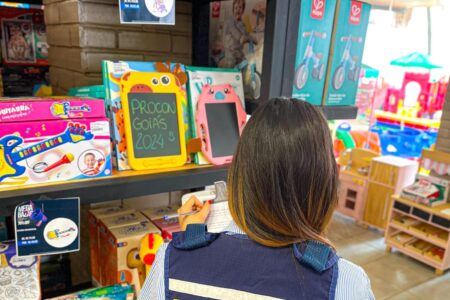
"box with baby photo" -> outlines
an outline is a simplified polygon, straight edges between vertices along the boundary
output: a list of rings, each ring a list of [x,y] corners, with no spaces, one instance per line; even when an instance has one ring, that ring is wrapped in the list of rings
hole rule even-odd
[[[9,20],[3,19],[2,22],[2,44],[4,60],[7,63],[36,63],[35,40],[32,21],[26,20]]]

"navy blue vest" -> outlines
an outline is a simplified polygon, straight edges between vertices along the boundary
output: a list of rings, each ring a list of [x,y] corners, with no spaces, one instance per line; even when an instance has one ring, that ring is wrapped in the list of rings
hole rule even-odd
[[[212,234],[206,232],[206,225],[189,225],[185,233],[177,233],[168,247],[165,258],[165,277],[166,299],[267,299],[334,299],[338,273],[337,261],[338,257],[330,248],[321,243],[313,241],[282,248],[272,248],[261,245],[251,240],[246,235]]]

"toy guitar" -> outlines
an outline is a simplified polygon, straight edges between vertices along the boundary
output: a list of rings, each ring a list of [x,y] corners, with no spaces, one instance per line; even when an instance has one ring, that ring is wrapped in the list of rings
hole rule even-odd
[[[89,112],[91,111],[90,107],[86,104],[79,106],[70,106],[70,103],[66,102],[62,102],[64,103],[54,103],[51,108],[52,112],[55,116],[67,116],[72,112],[79,112],[77,111],[85,112]]]
[[[14,149],[23,143],[23,139],[20,137],[12,135],[6,136],[0,139],[0,182],[7,177],[13,177],[22,175],[25,172],[26,168],[17,164],[18,162],[57,147],[66,143],[77,143],[83,141],[93,139],[93,134],[88,131],[87,132],[85,127],[78,124],[69,123],[68,127],[64,133],[58,136],[56,136],[26,148],[14,151]]]

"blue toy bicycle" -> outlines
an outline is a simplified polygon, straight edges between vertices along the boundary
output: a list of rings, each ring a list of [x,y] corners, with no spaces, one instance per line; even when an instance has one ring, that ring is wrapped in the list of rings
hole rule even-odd
[[[294,79],[294,83],[297,89],[302,89],[305,85],[308,79],[309,75],[309,67],[311,60],[313,63],[312,74],[312,78],[318,80],[322,80],[324,75],[325,69],[324,65],[320,59],[320,55],[315,53],[313,48],[314,46],[315,38],[319,38],[326,39],[326,33],[316,32],[312,31],[310,32],[304,32],[303,37],[309,37],[308,43],[301,63],[297,69],[295,73]]]
[[[334,90],[339,90],[343,85],[345,78],[348,67],[348,80],[353,81],[357,81],[359,77],[360,71],[360,67],[356,64],[354,59],[351,56],[351,46],[352,42],[356,42],[361,43],[362,41],[362,37],[355,37],[350,36],[346,37],[342,37],[340,41],[346,41],[346,43],[341,60],[340,64],[336,69],[334,73],[332,82]]]

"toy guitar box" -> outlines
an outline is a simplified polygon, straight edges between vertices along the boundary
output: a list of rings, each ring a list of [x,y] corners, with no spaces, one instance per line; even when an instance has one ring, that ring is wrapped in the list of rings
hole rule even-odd
[[[41,99],[37,100],[0,100],[0,189],[20,185],[42,183],[108,176],[111,172],[109,122],[104,116],[104,106],[101,100],[82,100],[78,99],[48,100]]]
[[[186,67],[189,79],[188,84],[190,122],[191,138],[199,138],[199,134],[196,127],[195,119],[197,111],[197,105],[200,94],[201,95],[203,86],[207,84],[212,85],[217,85],[230,84],[240,100],[243,108],[245,111],[245,103],[244,90],[241,71],[234,69],[207,68],[203,67]],[[195,163],[200,165],[205,164],[211,164],[201,152],[200,152],[194,155]]]
[[[186,97],[186,89],[187,75],[183,64],[167,62],[168,63],[156,62],[120,61],[103,61],[102,70],[103,68],[103,79],[106,92],[106,101],[110,110],[111,120],[111,133],[114,143],[113,152],[114,158],[113,163],[116,165],[118,170],[125,170],[130,169],[127,156],[127,149],[123,113],[121,99],[121,78],[125,73],[132,72],[162,72],[171,73],[176,77],[178,85],[184,95],[182,103],[186,142],[190,139],[188,107]]]

